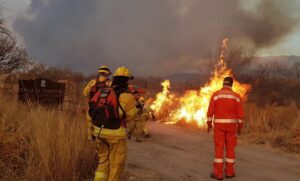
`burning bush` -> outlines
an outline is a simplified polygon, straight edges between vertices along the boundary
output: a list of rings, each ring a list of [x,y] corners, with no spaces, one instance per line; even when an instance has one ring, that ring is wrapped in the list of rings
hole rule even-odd
[[[204,127],[206,120],[206,114],[211,96],[216,91],[222,88],[223,83],[223,79],[228,76],[233,76],[232,72],[227,66],[224,59],[224,55],[227,48],[228,40],[229,39],[225,38],[222,43],[220,56],[218,61],[215,67],[215,70],[209,82],[199,89],[199,91],[195,90],[187,90],[182,96],[174,94],[170,92],[170,82],[167,80],[162,83],[163,89],[161,93],[157,94],[156,99],[151,106],[155,113],[161,117],[163,121],[169,124],[175,124],[184,121],[188,123],[194,122],[200,127]],[[241,97],[245,99],[247,98],[247,94],[250,89],[250,85],[244,84],[237,81],[233,84],[233,90],[241,95]]]
[[[300,113],[297,104],[299,100],[298,92],[299,80],[282,80],[264,79],[263,76],[260,80],[254,79],[249,99],[249,103],[245,104],[245,125],[244,140],[257,143],[269,143],[274,146],[282,147],[292,151],[300,151]],[[171,92],[170,86],[170,82],[166,81],[162,83],[163,91],[156,96],[156,100],[152,103],[152,108],[157,115],[159,120],[168,124],[176,124],[183,127],[205,127],[207,109],[209,104],[209,100],[214,91],[221,90],[223,78],[227,76],[233,76],[231,71],[226,65],[224,59],[224,53],[227,48],[228,39],[225,39],[222,44],[220,57],[210,81],[198,90],[186,90],[183,95],[178,95]],[[246,101],[250,89],[250,85],[240,83],[236,80],[232,89],[241,95]]]

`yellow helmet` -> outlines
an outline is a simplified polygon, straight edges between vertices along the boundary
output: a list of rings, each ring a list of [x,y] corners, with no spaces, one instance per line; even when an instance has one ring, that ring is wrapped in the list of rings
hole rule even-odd
[[[109,69],[106,65],[102,65],[100,68],[99,66],[98,73],[105,73],[109,75],[111,75],[111,71]]]
[[[128,68],[127,68],[123,66],[118,68],[117,68],[114,74],[114,77],[120,76],[127,77],[130,79],[133,79],[134,78],[131,74]]]

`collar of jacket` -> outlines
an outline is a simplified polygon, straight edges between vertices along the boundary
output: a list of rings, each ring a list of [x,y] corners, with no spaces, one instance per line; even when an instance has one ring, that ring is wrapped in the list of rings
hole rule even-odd
[[[225,87],[224,85],[222,89],[228,89],[232,90],[232,87],[228,86],[225,85]]]

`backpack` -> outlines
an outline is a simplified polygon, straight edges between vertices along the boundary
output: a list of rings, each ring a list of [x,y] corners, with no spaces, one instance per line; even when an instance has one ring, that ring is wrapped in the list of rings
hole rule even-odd
[[[125,124],[125,113],[120,105],[119,100],[119,94],[118,94],[111,88],[100,88],[95,94],[92,98],[89,103],[89,114],[92,119],[93,124],[98,127],[102,128],[113,129],[119,129],[121,126],[123,120]],[[121,111],[122,110],[123,114],[123,118],[120,118],[119,113],[119,107]]]

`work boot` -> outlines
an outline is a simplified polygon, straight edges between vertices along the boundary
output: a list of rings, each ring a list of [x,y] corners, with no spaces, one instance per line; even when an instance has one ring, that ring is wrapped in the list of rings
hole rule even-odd
[[[223,180],[223,178],[220,178],[216,177],[214,173],[213,173],[209,176],[212,178],[218,180]]]
[[[236,177],[235,176],[235,174],[234,174],[230,176],[226,175],[226,178],[229,179]]]

